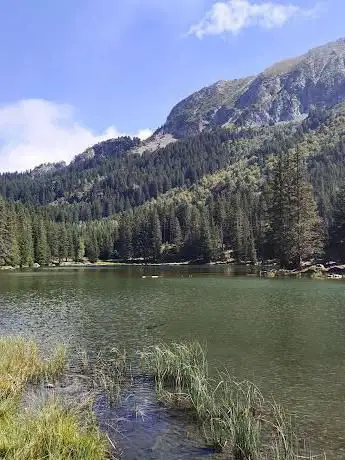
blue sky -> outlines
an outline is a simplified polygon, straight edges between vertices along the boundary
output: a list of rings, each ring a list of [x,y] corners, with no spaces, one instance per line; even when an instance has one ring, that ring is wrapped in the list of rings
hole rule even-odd
[[[275,61],[300,54],[312,47],[344,36],[345,0],[331,0],[320,2],[314,0],[171,0],[1,0],[0,57],[2,65],[0,76],[0,170],[26,169],[46,161],[70,160],[72,156],[97,141],[120,134],[139,134],[143,137],[163,123],[173,105],[197,89],[221,79],[230,79],[258,73]]]

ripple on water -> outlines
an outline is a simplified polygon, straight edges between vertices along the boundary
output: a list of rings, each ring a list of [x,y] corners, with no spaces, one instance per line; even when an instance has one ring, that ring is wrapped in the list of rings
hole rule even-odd
[[[92,353],[115,346],[133,351],[161,340],[196,339],[206,344],[211,367],[227,367],[234,375],[256,381],[265,395],[272,395],[281,403],[298,414],[306,431],[337,460],[345,458],[343,434],[345,430],[344,407],[345,381],[344,376],[345,354],[345,286],[343,282],[299,280],[267,280],[250,277],[234,277],[230,267],[124,267],[115,269],[70,269],[17,272],[0,272],[0,329],[2,334],[36,337],[42,346],[50,347],[59,342],[65,343],[73,350],[79,347],[86,349]],[[164,410],[155,400],[152,389],[144,387],[136,388],[134,396],[129,397],[121,410],[113,415],[100,404],[99,409],[105,420],[115,420],[121,413],[126,414],[127,422],[120,422],[120,428],[124,435],[122,444],[128,458],[162,458],[169,460],[184,458],[198,458],[210,453],[201,449],[202,444],[193,433],[193,427],[176,415]],[[144,408],[145,417],[129,416],[134,403]],[[152,274],[160,279],[141,278]]]

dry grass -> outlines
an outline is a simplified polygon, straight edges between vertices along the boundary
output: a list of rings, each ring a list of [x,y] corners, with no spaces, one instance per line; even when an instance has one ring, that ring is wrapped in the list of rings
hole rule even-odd
[[[7,395],[14,396],[21,393],[24,387],[29,383],[35,383],[43,379],[53,378],[62,373],[65,367],[66,359],[65,349],[62,346],[57,348],[53,356],[48,360],[43,359],[40,355],[38,347],[35,342],[16,338],[0,338],[0,395],[3,397]]]
[[[36,460],[40,459],[59,460],[103,460],[108,457],[107,452],[108,445],[105,438],[97,428],[90,411],[64,407],[63,403],[58,403],[54,397],[50,398],[40,407],[23,408],[23,396],[28,384],[35,384],[53,379],[61,375],[65,368],[66,356],[64,348],[59,347],[50,359],[43,359],[35,342],[14,338],[1,338],[0,343],[0,458],[7,460]]]

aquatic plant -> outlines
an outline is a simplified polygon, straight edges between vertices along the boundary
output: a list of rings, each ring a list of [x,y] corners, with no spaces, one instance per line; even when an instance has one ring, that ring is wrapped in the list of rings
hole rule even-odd
[[[107,396],[109,404],[113,405],[120,402],[124,389],[132,378],[131,365],[126,350],[122,350],[118,348],[112,348],[109,352],[108,350],[106,358],[101,351],[95,357],[91,358],[90,357],[85,350],[79,350],[77,354],[79,358],[79,364],[80,368],[88,382],[89,386],[97,393],[101,392]]]
[[[158,399],[171,406],[187,409],[198,422],[207,444],[217,449],[229,452],[234,460],[259,460],[263,459],[282,460],[296,460],[300,458],[314,458],[306,448],[302,447],[293,422],[293,418],[274,402],[266,401],[257,387],[249,381],[237,381],[227,372],[220,372],[216,378],[210,377],[204,348],[197,342],[192,343],[182,343],[162,344],[153,346],[140,353],[144,366],[154,374]]]

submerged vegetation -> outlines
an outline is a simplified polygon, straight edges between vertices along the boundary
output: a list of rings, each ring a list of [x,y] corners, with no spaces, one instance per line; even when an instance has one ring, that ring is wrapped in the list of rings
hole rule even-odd
[[[314,458],[305,443],[301,441],[296,430],[293,417],[288,414],[274,401],[267,401],[255,385],[247,381],[237,381],[227,372],[220,372],[216,378],[210,377],[205,352],[199,343],[174,343],[153,346],[141,354],[144,364],[154,373],[158,398],[169,406],[187,409],[200,425],[201,431],[208,445],[225,452],[235,460],[259,460],[263,459],[282,460],[296,460],[300,458]]]
[[[0,343],[0,458],[8,460],[32,460],[43,459],[66,460],[102,460],[107,458],[107,443],[105,438],[97,428],[89,411],[74,407],[67,407],[56,399],[53,395],[48,397],[46,401],[31,405],[25,398],[25,392],[30,384],[44,383],[61,375],[65,368],[66,358],[64,349],[60,348],[47,360],[41,357],[36,343],[14,338],[1,338]]]

